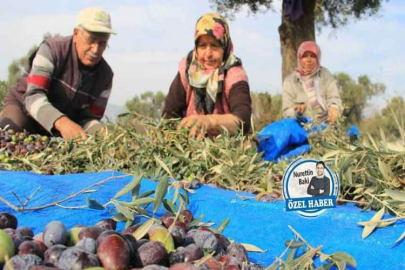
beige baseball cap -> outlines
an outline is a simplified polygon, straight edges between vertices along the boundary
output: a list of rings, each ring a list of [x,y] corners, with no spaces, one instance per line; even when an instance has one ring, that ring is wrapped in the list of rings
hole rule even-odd
[[[79,13],[77,20],[77,26],[83,28],[88,31],[93,32],[105,33],[116,34],[112,29],[111,23],[111,19],[109,14],[98,7],[87,7]]]

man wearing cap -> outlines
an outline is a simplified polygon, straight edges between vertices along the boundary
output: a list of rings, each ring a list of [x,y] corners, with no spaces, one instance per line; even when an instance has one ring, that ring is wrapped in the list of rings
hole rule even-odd
[[[115,34],[112,30],[109,14],[96,7],[85,8],[79,15],[77,24],[72,36],[51,38],[44,41],[30,57],[28,73],[24,74],[10,90],[9,94],[4,99],[5,107],[0,119],[1,128],[8,126],[16,131],[21,131],[25,130],[31,133],[42,134],[60,134],[66,141],[77,137],[85,139],[87,135],[101,129],[103,125],[98,121],[103,117],[112,86],[113,72],[102,56],[108,45],[110,34]]]

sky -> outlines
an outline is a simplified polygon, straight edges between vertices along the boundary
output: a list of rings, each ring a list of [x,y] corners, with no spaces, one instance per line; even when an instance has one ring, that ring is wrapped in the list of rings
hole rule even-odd
[[[40,44],[44,33],[49,32],[55,34],[72,35],[78,13],[87,6],[99,6],[111,14],[113,29],[118,33],[110,38],[110,48],[104,52],[104,57],[115,73],[113,89],[110,99],[110,104],[123,106],[127,100],[146,91],[160,91],[167,93],[171,83],[177,73],[178,63],[194,46],[193,34],[196,21],[202,14],[214,11],[210,0],[107,0],[103,1],[85,0],[19,0],[3,0],[0,21],[1,44],[0,49],[0,80],[7,79],[9,64],[14,60],[24,56],[34,44]],[[377,16],[358,21],[351,21],[347,26],[334,30],[326,27],[315,35],[322,52],[321,64],[334,73],[345,72],[355,79],[364,74],[369,76],[372,81],[385,83],[387,87],[386,94],[373,100],[373,107],[377,108],[394,96],[405,96],[405,1],[393,0],[383,3],[383,7]],[[274,10],[254,15],[244,10],[236,14],[229,24],[235,55],[242,59],[243,65],[248,75],[251,91],[268,92],[273,95],[282,92],[281,73],[281,58],[278,28],[281,22],[281,1],[275,0]]]

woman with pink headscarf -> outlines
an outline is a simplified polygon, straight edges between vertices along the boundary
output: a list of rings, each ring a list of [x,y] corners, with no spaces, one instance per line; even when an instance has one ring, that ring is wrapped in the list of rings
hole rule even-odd
[[[321,52],[319,46],[313,41],[305,41],[299,47],[297,55],[297,69],[284,80],[283,87],[282,105],[284,118],[299,118],[305,115],[317,120],[333,122],[338,118],[342,111],[342,104],[338,87],[336,81],[330,72],[320,64],[321,56]]]

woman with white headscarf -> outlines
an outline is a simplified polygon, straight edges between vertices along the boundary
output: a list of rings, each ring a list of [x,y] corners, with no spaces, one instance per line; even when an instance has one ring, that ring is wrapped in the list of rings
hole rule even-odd
[[[335,122],[342,111],[342,104],[337,84],[331,73],[325,67],[321,66],[321,52],[319,46],[313,41],[305,41],[299,47],[297,55],[297,69],[284,80],[283,87],[282,105],[284,118],[299,118],[305,115],[321,121]]]

